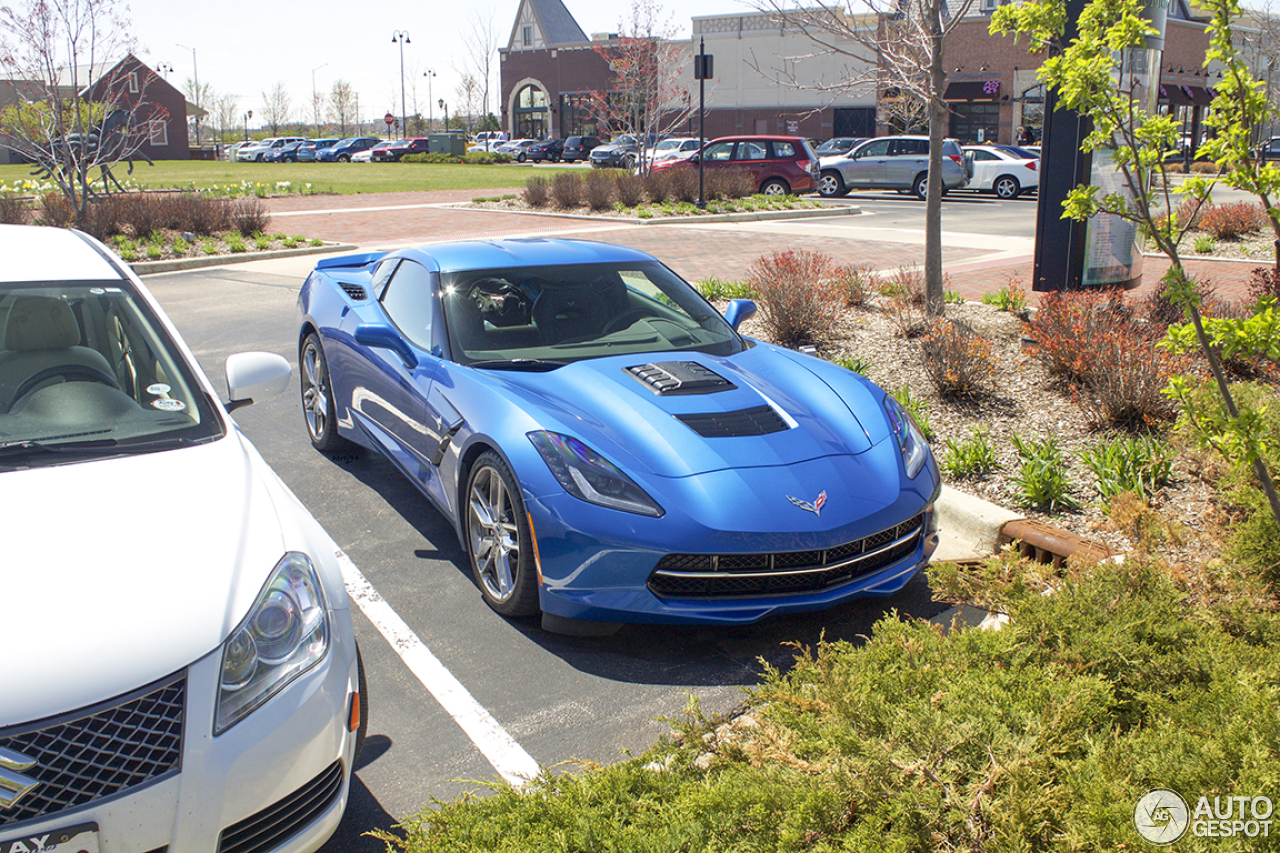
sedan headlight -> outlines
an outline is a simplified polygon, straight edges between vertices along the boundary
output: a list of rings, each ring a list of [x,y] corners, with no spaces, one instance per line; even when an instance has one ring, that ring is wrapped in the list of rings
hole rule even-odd
[[[606,507],[653,517],[662,517],[665,511],[642,489],[614,465],[577,439],[549,431],[535,431],[527,434],[530,439],[556,478],[566,491],[584,501]]]
[[[290,552],[281,559],[245,619],[232,633],[223,646],[214,734],[218,735],[262,705],[300,675],[311,668],[325,656],[329,641],[327,609],[318,575],[309,558],[302,553]]]
[[[928,458],[929,451],[927,442],[914,421],[891,395],[886,395],[883,404],[902,454],[907,476],[911,480],[920,472]]]

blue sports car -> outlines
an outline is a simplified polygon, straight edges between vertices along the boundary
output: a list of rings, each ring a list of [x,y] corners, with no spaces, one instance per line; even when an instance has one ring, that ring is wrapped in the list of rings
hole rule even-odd
[[[814,610],[852,599],[896,593],[926,563],[938,543],[934,507],[941,485],[936,463],[917,426],[893,399],[866,378],[818,358],[743,337],[736,326],[757,308],[750,300],[734,300],[723,317],[693,288],[654,257],[626,247],[576,240],[514,239],[458,242],[322,260],[304,283],[299,297],[302,403],[311,442],[330,454],[358,444],[387,456],[454,525],[484,599],[497,612],[510,617],[541,613],[544,629],[572,633],[601,632],[622,622],[746,624],[776,613]]]

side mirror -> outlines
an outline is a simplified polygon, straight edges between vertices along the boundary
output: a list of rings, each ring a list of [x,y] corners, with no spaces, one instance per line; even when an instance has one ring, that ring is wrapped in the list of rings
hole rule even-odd
[[[724,313],[725,319],[736,332],[741,323],[753,316],[759,308],[754,301],[749,299],[734,299],[729,304]]]
[[[278,354],[261,352],[243,352],[229,356],[225,365],[225,372],[229,401],[225,406],[229,412],[252,403],[256,400],[280,394],[287,386],[292,372],[291,364]]]
[[[368,347],[389,349],[399,355],[407,368],[412,369],[417,368],[418,360],[416,355],[406,341],[393,329],[387,326],[378,324],[363,324],[356,327],[354,337],[357,343]]]

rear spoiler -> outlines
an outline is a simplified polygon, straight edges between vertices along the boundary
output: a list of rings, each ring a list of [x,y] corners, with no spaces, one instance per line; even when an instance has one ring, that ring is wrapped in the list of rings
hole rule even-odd
[[[316,269],[325,270],[344,268],[358,268],[370,265],[385,257],[389,252],[383,251],[339,256],[325,258],[317,262]]]

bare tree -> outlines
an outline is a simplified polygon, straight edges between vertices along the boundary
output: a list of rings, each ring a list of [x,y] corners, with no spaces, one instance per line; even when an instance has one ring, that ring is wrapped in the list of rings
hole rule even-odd
[[[322,121],[322,117],[327,115],[327,96],[326,92],[314,91],[311,96],[312,102],[314,121],[315,126],[314,129],[316,136],[322,136],[324,132]]]
[[[675,28],[669,17],[663,19],[661,6],[654,0],[633,0],[629,21],[621,25],[618,36],[606,42],[595,43],[592,48],[609,64],[614,78],[611,90],[590,93],[590,110],[601,128],[634,134],[644,142],[649,136],[673,132],[693,114],[693,108],[687,83],[691,65],[689,43],[675,40]],[[643,158],[636,164],[646,172],[649,165]]]
[[[51,177],[74,210],[78,227],[86,227],[90,199],[96,194],[94,169],[99,170],[104,190],[112,180],[111,166],[121,160],[142,156],[141,147],[169,121],[169,112],[148,97],[149,85],[158,78],[132,55],[134,44],[127,6],[115,0],[22,0],[14,5],[0,7],[0,76],[11,80],[15,102],[0,111],[0,139]]]
[[[219,136],[221,141],[225,141],[229,130],[233,138],[238,127],[240,118],[239,96],[234,94],[224,94],[217,97],[214,103],[214,119],[219,129]]]
[[[832,84],[813,83],[804,87],[838,93],[873,84],[879,92],[890,86],[898,91],[899,100],[913,97],[926,107],[930,142],[926,226],[925,268],[927,308],[932,313],[940,313],[943,306],[941,239],[941,158],[949,111],[944,95],[948,79],[943,65],[945,40],[971,8],[974,0],[837,0],[795,0],[757,0],[757,7],[803,33],[818,54],[849,57],[864,69]],[[875,16],[869,22],[866,11]]]
[[[290,120],[292,109],[292,103],[290,95],[282,82],[278,82],[269,94],[265,92],[261,93],[263,108],[262,116],[263,120],[271,129],[271,136],[280,136],[280,127]]]
[[[485,10],[473,11],[468,28],[462,33],[462,42],[467,58],[467,70],[479,85],[480,105],[480,112],[486,114],[490,111],[491,88],[495,72],[494,63],[499,45],[498,31],[495,22],[495,10],[491,7]]]
[[[473,75],[469,73],[461,73],[460,81],[455,91],[455,116],[466,116],[468,125],[474,125],[483,114],[483,87],[480,81]]]
[[[198,85],[189,77],[185,82],[183,92],[186,100],[196,106],[197,110],[202,110],[215,103],[216,95],[211,84],[203,83]],[[191,127],[188,136],[196,146],[200,146],[200,119],[199,114],[188,116],[188,122]]]
[[[340,79],[333,82],[328,98],[328,112],[329,120],[339,126],[341,135],[346,137],[348,124],[353,122],[355,118],[355,94],[350,82]]]

